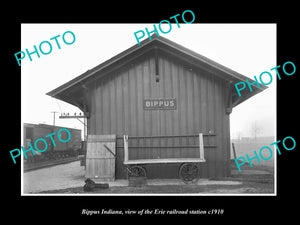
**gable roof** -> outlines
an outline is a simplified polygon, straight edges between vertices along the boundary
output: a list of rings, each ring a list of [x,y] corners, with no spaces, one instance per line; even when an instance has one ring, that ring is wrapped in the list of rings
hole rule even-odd
[[[111,69],[112,70],[117,66],[115,65],[123,61],[123,64],[146,53],[151,50],[158,49],[166,52],[194,66],[205,68],[205,70],[211,71],[215,75],[228,81],[232,86],[238,82],[245,82],[247,78],[251,84],[255,81],[214,61],[193,51],[163,37],[152,34],[151,40],[147,38],[140,43],[140,45],[137,44],[116,55],[113,57],[73,79],[45,94],[50,96],[70,103],[74,105],[79,106],[78,104],[74,104],[71,99],[67,97],[71,91],[80,86],[84,89],[84,82],[93,77],[97,73],[101,71],[107,74],[107,70]],[[233,103],[233,107],[237,105],[256,94],[267,88],[265,85],[260,84],[261,88],[257,88],[256,86],[252,86],[253,91],[251,92],[245,89],[241,97],[238,96]],[[237,95],[236,89],[231,90],[233,94]]]

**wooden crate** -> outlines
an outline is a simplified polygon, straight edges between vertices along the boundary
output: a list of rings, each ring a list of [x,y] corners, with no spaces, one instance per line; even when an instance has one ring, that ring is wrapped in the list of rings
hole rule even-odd
[[[116,135],[88,135],[87,143],[86,166],[86,178],[90,178],[108,181],[113,181],[115,178],[115,156],[116,152],[115,148],[116,142]]]

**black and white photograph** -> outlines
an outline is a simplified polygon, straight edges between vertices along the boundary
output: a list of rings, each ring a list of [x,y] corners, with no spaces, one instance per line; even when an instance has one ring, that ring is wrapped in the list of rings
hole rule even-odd
[[[177,16],[178,21],[161,19],[163,23],[92,23],[21,23],[21,49],[15,56],[16,67],[21,66],[21,148],[10,152],[12,164],[21,163],[21,196],[217,196],[277,196],[277,158],[281,152],[294,149],[296,144],[295,139],[288,134],[280,141],[276,135],[276,84],[294,75],[296,68],[294,61],[277,62],[277,23],[192,23],[191,11],[186,11],[185,17]]]
[[[143,224],[152,221],[158,223],[203,223],[216,224],[248,222],[262,224],[284,219],[291,222],[298,213],[297,201],[298,153],[296,147],[298,122],[297,95],[297,52],[296,48],[297,28],[295,14],[296,5],[288,2],[273,3],[268,5],[242,2],[238,4],[215,2],[211,5],[200,2],[195,7],[179,6],[177,2],[172,4],[157,4],[153,2],[125,3],[114,2],[114,7],[109,7],[107,2],[65,2],[69,7],[63,7],[63,2],[34,5],[27,1],[24,7],[14,2],[14,7],[3,7],[3,38],[2,110],[3,114],[2,163],[3,221],[27,223],[80,224],[98,224],[119,222],[131,224],[139,220]]]

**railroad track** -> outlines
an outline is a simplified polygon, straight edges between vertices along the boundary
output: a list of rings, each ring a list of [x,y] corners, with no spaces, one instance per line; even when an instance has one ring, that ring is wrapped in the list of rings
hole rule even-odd
[[[53,166],[57,165],[71,162],[79,160],[77,156],[76,157],[66,158],[65,158],[54,160],[42,162],[40,162],[29,164],[24,164],[24,170],[22,171],[26,172],[39,169]]]

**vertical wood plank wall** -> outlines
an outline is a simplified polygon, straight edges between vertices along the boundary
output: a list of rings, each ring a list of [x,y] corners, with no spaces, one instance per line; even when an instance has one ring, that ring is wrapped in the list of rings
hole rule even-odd
[[[229,116],[226,112],[226,96],[225,83],[208,72],[198,69],[192,69],[172,57],[160,53],[159,58],[159,68],[160,82],[155,81],[155,63],[154,56],[149,55],[141,58],[99,80],[89,85],[91,102],[90,115],[88,122],[88,133],[94,135],[115,134],[120,137],[126,134],[130,136],[175,135],[206,133],[216,133],[215,140],[216,148],[205,148],[205,157],[208,162],[201,164],[201,177],[222,177],[228,175],[229,171],[230,150]],[[152,98],[176,98],[177,104],[177,110],[143,110],[143,100]],[[150,177],[177,177],[177,171],[178,165],[149,165]],[[123,161],[123,149],[117,148],[116,171],[116,178],[124,178]],[[137,158],[149,158],[160,154],[156,147],[147,151],[136,151]],[[162,140],[160,144],[158,140],[146,140],[146,141],[133,144],[155,145],[167,145],[173,140]],[[194,144],[186,140],[174,140],[178,144]],[[173,152],[170,150],[163,153],[165,157],[172,157]]]
[[[112,153],[116,153],[115,149],[116,135],[88,135],[87,145],[86,166],[86,178],[98,178],[107,181],[113,181],[115,178],[115,159]],[[105,144],[112,152],[111,154],[104,146]]]

